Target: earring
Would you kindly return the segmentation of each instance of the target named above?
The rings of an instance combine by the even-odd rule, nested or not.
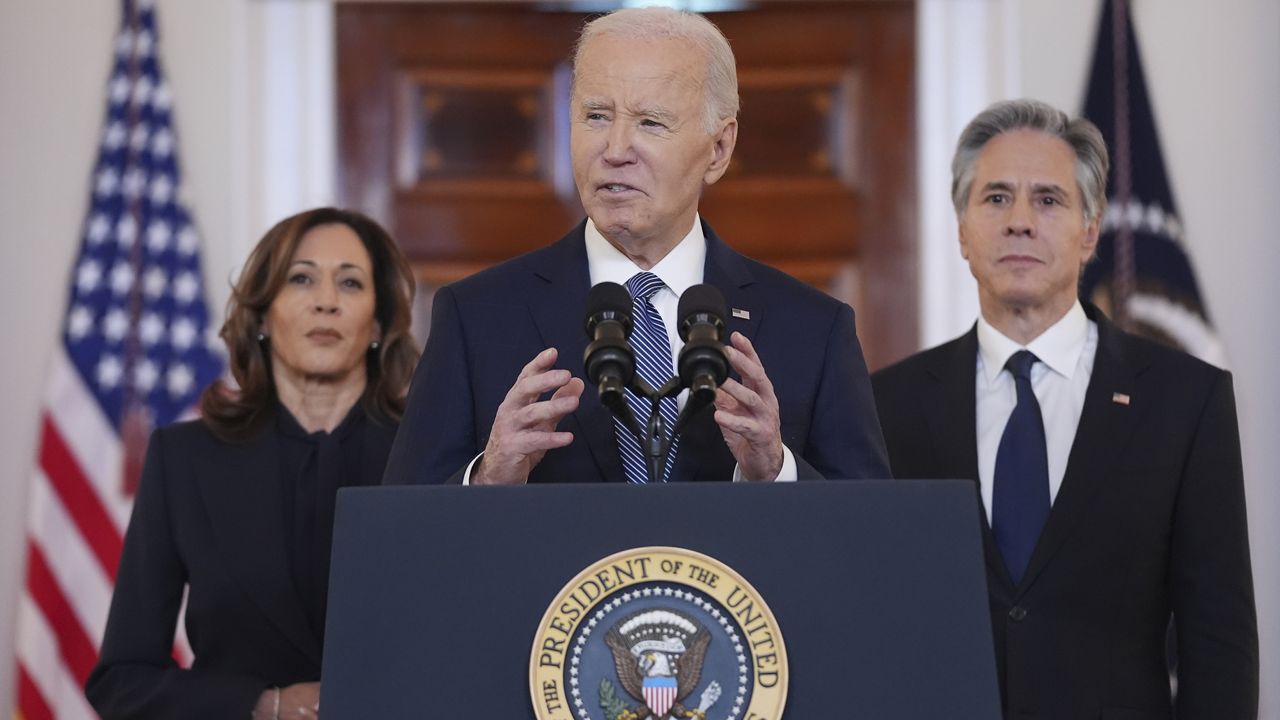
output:
[[[267,336],[263,333],[259,332],[256,337],[258,342],[262,342],[266,340]]]
[[[379,341],[375,340],[370,343],[369,349],[372,351],[375,351],[379,349],[380,345]]]

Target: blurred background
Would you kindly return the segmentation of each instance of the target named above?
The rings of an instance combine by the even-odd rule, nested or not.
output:
[[[334,203],[364,210],[390,228],[415,264],[421,290],[415,324],[423,341],[431,292],[441,284],[560,237],[582,216],[567,166],[567,53],[585,16],[625,2],[327,2],[323,0],[156,0],[159,59],[168,78],[183,199],[200,236],[204,292],[216,330],[232,279],[251,246],[273,222],[307,207]],[[872,370],[967,330],[978,312],[973,281],[959,255],[949,192],[949,159],[960,128],[997,98],[1036,97],[1076,114],[1084,109],[1103,0],[781,0],[754,2],[693,0],[668,4],[711,13],[735,46],[742,90],[741,134],[732,170],[705,198],[702,214],[739,249],[852,302]],[[1273,366],[1280,350],[1280,207],[1280,4],[1272,0],[1130,0],[1131,16],[1177,216],[1176,233],[1199,282],[1199,294],[1236,381],[1262,646],[1262,718],[1280,720],[1280,375]],[[49,373],[61,340],[73,267],[84,236],[120,21],[119,2],[1,0],[0,10],[0,271],[3,402],[0,406],[0,708],[14,707],[14,636],[24,578],[26,517]]]

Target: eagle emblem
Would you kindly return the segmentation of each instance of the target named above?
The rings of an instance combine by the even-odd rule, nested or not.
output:
[[[711,634],[689,615],[665,608],[642,611],[622,619],[607,632],[605,641],[612,653],[617,676],[626,692],[642,706],[630,710],[627,715],[636,719],[705,718],[707,710],[719,699],[720,689],[718,683],[712,682],[702,694],[698,707],[690,709],[682,704],[699,684]]]

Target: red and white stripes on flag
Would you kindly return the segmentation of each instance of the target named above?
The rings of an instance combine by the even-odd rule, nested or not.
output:
[[[172,118],[172,95],[159,65],[153,0],[122,0],[122,23],[116,40],[107,108],[80,251],[72,269],[63,337],[55,352],[42,413],[36,462],[29,489],[24,590],[19,598],[16,638],[18,720],[95,717],[81,689],[98,655],[144,446],[151,427],[170,423],[191,410],[201,390],[221,372],[222,363],[203,298],[197,235],[177,193],[179,177]],[[179,625],[175,655],[181,662],[191,659]]]

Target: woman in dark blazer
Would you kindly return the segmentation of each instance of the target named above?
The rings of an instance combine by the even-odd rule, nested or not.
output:
[[[255,718],[262,720],[317,717],[333,512],[338,487],[379,484],[417,354],[408,330],[413,284],[410,269],[388,234],[373,221],[355,212],[323,208],[288,217],[269,231],[256,246],[233,290],[222,332],[238,390],[216,383],[202,397],[203,419],[162,428],[152,436],[120,564],[100,659],[86,685],[87,698],[103,718]],[[180,668],[173,658],[174,630],[186,594],[185,628],[195,657],[191,669]]]

